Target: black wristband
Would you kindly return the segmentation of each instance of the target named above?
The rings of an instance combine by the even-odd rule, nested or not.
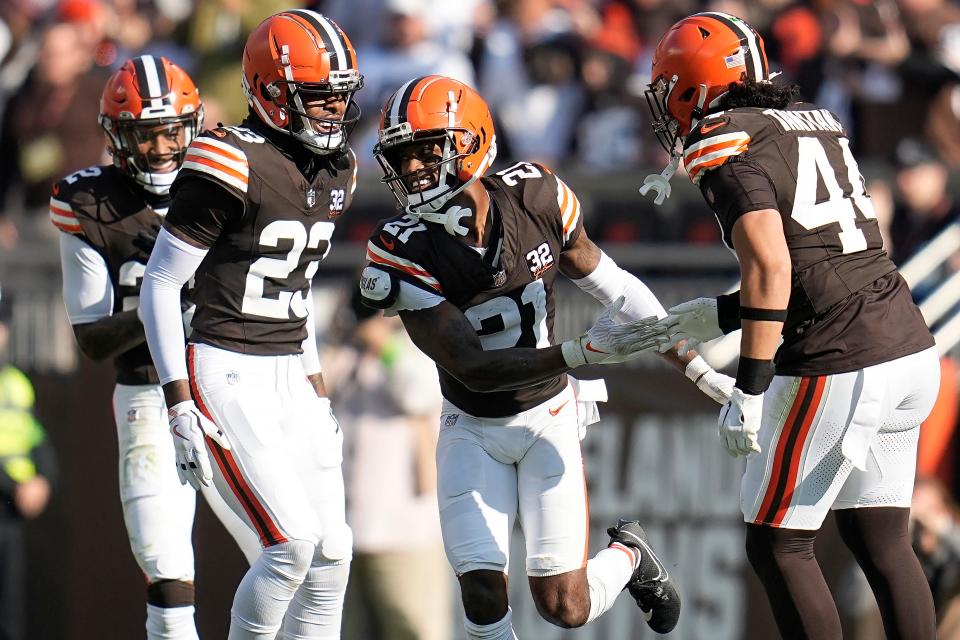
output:
[[[720,328],[725,335],[741,328],[740,309],[740,294],[739,290],[735,292],[721,295],[716,297],[718,322]]]
[[[737,373],[735,386],[746,394],[755,395],[763,393],[770,385],[775,374],[775,370],[772,360],[757,359],[740,356]]]
[[[782,322],[786,322],[788,311],[785,309],[767,309],[751,307],[746,307],[740,306],[740,320],[746,320],[761,321]]]

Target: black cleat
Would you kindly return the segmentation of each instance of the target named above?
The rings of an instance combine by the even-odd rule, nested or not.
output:
[[[638,521],[619,520],[617,526],[608,528],[607,532],[613,542],[617,542],[640,551],[641,558],[640,563],[626,587],[645,615],[648,626],[659,634],[666,634],[673,630],[677,623],[680,615],[681,603],[680,595],[665,566],[650,547],[645,533]]]

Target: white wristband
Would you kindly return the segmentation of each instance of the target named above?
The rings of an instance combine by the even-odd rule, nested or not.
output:
[[[569,367],[574,368],[587,364],[587,362],[581,346],[579,340],[567,340],[561,344],[561,351],[565,362]]]
[[[687,364],[685,370],[685,376],[696,384],[701,377],[712,370],[712,367],[702,358],[704,357],[698,355]]]

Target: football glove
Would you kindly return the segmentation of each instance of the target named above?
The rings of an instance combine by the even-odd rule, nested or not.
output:
[[[160,228],[160,224],[153,224],[147,229],[141,230],[133,240],[132,244],[148,255],[150,255],[156,243]]]
[[[670,337],[661,346],[659,351],[664,352],[679,342],[684,340],[688,341],[688,348],[699,342],[705,342],[724,336],[723,332],[719,325],[716,298],[701,297],[682,303],[670,308],[667,316],[659,321],[658,328]]]
[[[609,364],[627,361],[636,357],[645,352],[656,350],[666,337],[658,334],[650,335],[651,317],[632,322],[618,323],[616,317],[626,300],[622,295],[603,312],[588,331],[578,338],[566,341],[561,345],[562,354],[567,365],[572,368],[588,364]]]
[[[728,400],[721,410],[718,423],[719,436],[723,445],[731,456],[736,457],[741,455],[745,456],[762,452],[757,440],[761,423],[763,404],[763,394],[752,395],[745,393],[738,388],[734,387]]]
[[[175,446],[177,470],[181,484],[189,484],[195,489],[199,490],[201,485],[210,486],[213,476],[205,441],[205,436],[212,440],[222,448],[229,450],[231,446],[225,434],[210,420],[203,415],[191,399],[176,404],[168,409],[168,418]]]
[[[686,377],[695,383],[701,391],[719,404],[723,405],[728,401],[735,384],[735,379],[714,370],[701,356],[697,356],[686,365],[685,372]]]

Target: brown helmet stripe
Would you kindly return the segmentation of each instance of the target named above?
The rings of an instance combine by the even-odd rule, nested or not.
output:
[[[304,20],[310,24],[322,40],[325,48],[331,60],[331,68],[335,70],[345,70],[351,68],[352,57],[341,33],[328,18],[314,11],[299,9],[286,12]]]

